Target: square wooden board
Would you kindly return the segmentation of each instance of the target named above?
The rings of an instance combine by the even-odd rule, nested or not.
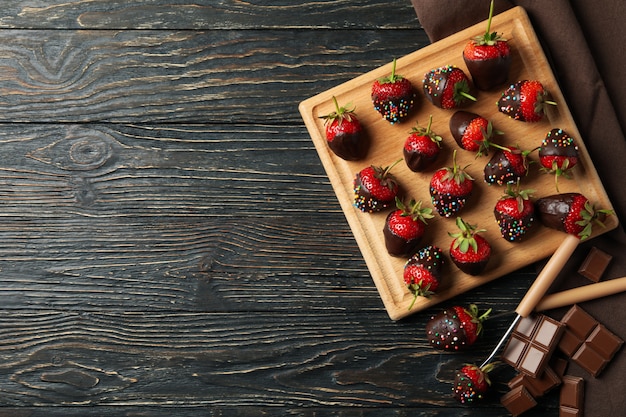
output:
[[[450,64],[460,67],[469,75],[462,57],[463,48],[470,38],[482,34],[486,27],[486,21],[397,59],[396,73],[408,78],[419,92],[419,99],[409,118],[401,123],[391,125],[374,110],[370,97],[373,80],[391,74],[392,62],[301,102],[299,110],[360,249],[390,318],[396,320],[429,307],[551,255],[564,237],[563,233],[538,225],[523,243],[510,243],[501,237],[493,213],[494,204],[503,195],[504,187],[484,183],[483,169],[489,159],[488,155],[477,159],[474,154],[459,148],[450,133],[448,122],[454,111],[435,108],[422,93],[422,79],[429,70]],[[436,215],[429,223],[422,245],[433,244],[443,249],[448,260],[443,281],[436,295],[429,298],[418,297],[412,309],[408,308],[414,298],[401,278],[406,259],[389,256],[386,250],[382,231],[388,211],[373,214],[361,212],[353,206],[353,181],[356,173],[370,164],[386,166],[401,158],[403,145],[412,127],[419,121],[420,125],[426,125],[431,114],[433,118],[432,130],[443,137],[443,153],[431,170],[423,173],[414,173],[402,162],[394,167],[393,172],[407,196],[423,201],[425,206],[432,207],[429,194],[429,182],[435,170],[452,164],[452,151],[457,148],[457,162],[462,166],[470,164],[467,170],[476,180],[473,194],[461,215],[465,220],[487,230],[483,235],[492,243],[493,254],[486,271],[480,276],[466,275],[449,260],[448,250],[451,242],[448,232],[456,231],[454,218],[447,219]],[[495,103],[507,86],[493,92],[478,92],[478,101],[463,109],[482,115],[492,121],[495,128],[505,133],[496,141],[503,145],[520,145],[524,150],[538,147],[547,132],[556,127],[561,128],[577,140],[581,157],[578,165],[573,170],[573,179],[559,179],[559,192],[580,192],[598,206],[607,209],[612,207],[555,78],[524,9],[518,6],[494,17],[491,28],[508,40],[512,50],[511,83],[523,79],[540,80],[558,106],[551,106],[543,120],[536,123],[519,122],[499,112]],[[352,103],[356,108],[357,116],[372,139],[371,148],[365,160],[348,162],[334,155],[326,143],[324,125],[320,117],[334,111],[333,95],[341,105]],[[557,193],[553,176],[539,172],[538,164],[531,164],[531,174],[523,182],[523,188],[533,188],[535,199]],[[618,226],[617,216],[610,216],[605,222],[606,228],[595,228],[594,237]],[[530,158],[536,161],[536,151]]]

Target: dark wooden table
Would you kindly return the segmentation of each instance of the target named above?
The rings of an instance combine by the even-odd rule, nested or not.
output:
[[[300,101],[429,44],[409,1],[185,1],[133,0],[47,1],[23,0],[4,5],[0,20],[0,193],[3,205],[0,211],[0,416],[155,416],[242,415],[357,416],[507,416],[497,397],[477,408],[460,407],[450,396],[453,372],[460,364],[484,359],[508,324],[510,317],[493,318],[474,352],[463,354],[441,354],[428,347],[423,334],[430,310],[393,323],[388,317],[296,107]],[[513,310],[536,275],[532,266],[456,298],[453,303],[490,305],[500,311]],[[533,416],[556,416],[557,394],[543,399]],[[496,375],[495,390],[503,392],[506,375]]]

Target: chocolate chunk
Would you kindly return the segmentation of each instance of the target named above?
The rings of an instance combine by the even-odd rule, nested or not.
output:
[[[579,269],[578,272],[585,277],[594,282],[599,282],[601,278],[612,259],[612,256],[605,252],[595,247],[592,247],[589,253]]]
[[[596,378],[603,371],[614,356],[624,343],[622,339],[613,333],[578,306],[574,305],[565,315],[561,321],[567,326],[564,335],[562,336],[558,346],[561,351],[570,357],[576,363]]]
[[[560,338],[565,328],[561,323],[545,315],[538,315],[522,319],[515,328],[506,346],[502,355],[502,360],[530,377],[537,378],[541,376],[552,354],[556,348]]]
[[[624,341],[607,329],[604,325],[598,324],[596,327],[588,337],[586,341],[590,346],[605,358],[612,358],[624,343]]]
[[[584,380],[579,377],[569,375],[565,375],[563,378],[560,394],[560,407],[568,407],[574,409],[582,410],[584,402]]]
[[[561,383],[561,379],[553,369],[547,366],[544,371],[541,377],[537,378],[532,378],[525,374],[521,373],[508,382],[509,388],[514,388],[522,384],[535,399],[544,395],[552,389],[560,385]]]
[[[537,402],[523,385],[519,385],[501,397],[501,404],[515,417],[523,413],[536,406]]]
[[[584,343],[576,352],[572,357],[572,360],[588,372],[596,378],[606,366],[609,361],[602,356],[587,343]]]
[[[561,321],[572,333],[580,339],[585,340],[588,335],[589,335],[597,324],[597,321],[585,311],[577,305],[573,305],[570,309],[564,316]]]

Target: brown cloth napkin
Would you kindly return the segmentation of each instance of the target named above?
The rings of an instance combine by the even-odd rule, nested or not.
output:
[[[612,255],[613,259],[602,280],[626,276],[626,193],[624,183],[626,175],[626,85],[623,81],[623,70],[626,66],[626,56],[623,46],[626,42],[626,2],[622,0],[606,0],[599,2],[584,0],[495,0],[494,14],[519,5],[526,10],[545,51],[571,111],[620,221],[621,225],[615,230],[581,244],[554,284],[551,292],[588,284],[576,271],[591,247],[595,246]],[[626,415],[626,379],[623,375],[626,370],[626,348],[623,347],[599,377],[594,378],[571,362],[567,372],[583,377],[586,383],[584,416],[601,417]],[[418,19],[432,42],[436,41],[487,18],[490,0],[412,0]],[[626,293],[580,304],[584,309],[626,341]],[[548,312],[556,319],[560,319],[567,308]]]

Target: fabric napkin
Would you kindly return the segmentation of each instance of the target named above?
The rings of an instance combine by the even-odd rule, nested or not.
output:
[[[515,6],[521,6],[526,10],[543,47],[588,150],[620,221],[620,226],[615,230],[581,244],[551,288],[550,292],[590,284],[576,272],[591,247],[595,246],[612,255],[613,259],[602,280],[626,276],[626,234],[623,229],[626,219],[626,191],[624,185],[626,174],[626,85],[623,81],[623,71],[626,66],[626,57],[623,46],[626,42],[626,31],[623,24],[626,20],[626,2],[622,0],[606,0],[599,2],[584,0],[495,0],[494,15]],[[411,0],[419,21],[432,42],[436,41],[486,19],[488,15],[490,0]],[[626,369],[626,348],[622,347],[609,366],[598,378],[593,378],[575,365],[570,365],[570,372],[584,377],[586,385],[584,415],[588,417],[601,417],[623,415],[626,409],[626,378],[622,377]],[[584,309],[619,336],[626,341],[626,293],[580,304]],[[549,312],[555,319],[560,319],[567,308]]]

